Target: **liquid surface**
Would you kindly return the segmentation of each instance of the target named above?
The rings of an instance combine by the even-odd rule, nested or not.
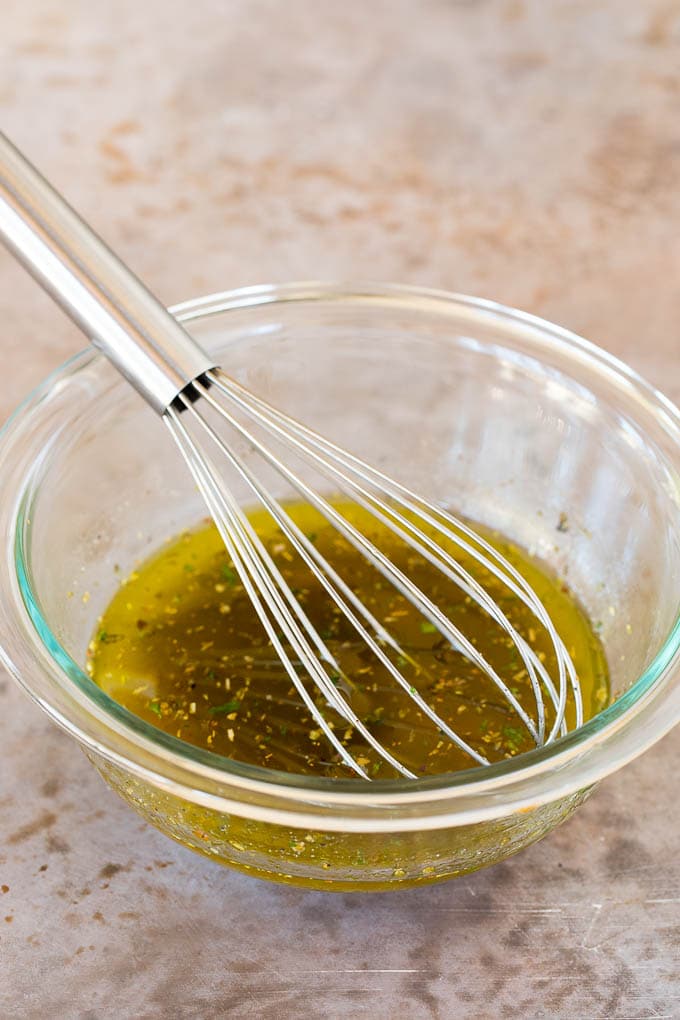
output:
[[[352,777],[306,708],[272,646],[213,524],[173,539],[125,580],[103,615],[87,652],[90,675],[109,695],[139,717],[183,741],[239,761],[296,773]],[[450,645],[440,632],[308,505],[292,504],[287,508],[292,518],[401,647],[389,656],[408,682],[469,745],[491,762],[511,757],[536,746],[526,726],[487,676]],[[367,727],[401,762],[417,775],[450,772],[475,766],[475,760],[446,737],[397,684],[344,618],[265,512],[250,515],[256,531],[338,665],[325,671]],[[440,607],[490,663],[532,719],[536,719],[536,699],[525,667],[508,635],[451,582],[355,505],[337,504],[346,518],[353,522]],[[520,571],[542,601],[573,660],[581,687],[585,720],[607,705],[609,694],[607,663],[594,627],[564,584],[544,565],[498,535],[485,532],[486,537]],[[457,558],[486,589],[553,676],[557,674],[549,636],[518,597],[469,557],[456,553]],[[343,743],[371,778],[394,778],[397,774],[352,726],[329,709],[324,699],[308,681],[307,688]],[[574,727],[574,706],[570,700],[566,721]],[[547,729],[555,713],[546,697]]]

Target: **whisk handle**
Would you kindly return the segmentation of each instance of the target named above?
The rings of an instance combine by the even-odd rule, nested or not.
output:
[[[155,410],[162,414],[178,394],[193,380],[215,366],[215,362],[200,347],[166,309],[8,139],[0,131],[0,239],[97,347],[132,384]]]

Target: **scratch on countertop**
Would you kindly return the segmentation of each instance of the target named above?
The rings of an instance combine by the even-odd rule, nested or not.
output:
[[[295,974],[396,974],[404,974],[427,973],[427,969],[407,968],[348,968],[322,969],[315,968],[307,970],[296,970]]]

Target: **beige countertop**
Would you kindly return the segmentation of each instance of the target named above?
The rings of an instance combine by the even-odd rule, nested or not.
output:
[[[625,0],[348,0],[192,0],[7,1],[3,9],[0,45],[0,122],[167,302],[234,286],[314,277],[391,280],[457,289],[522,307],[577,330],[625,359],[678,401],[680,395],[680,2]],[[680,1016],[679,740],[676,733],[604,784],[566,826],[504,865],[441,886],[373,897],[333,896],[259,883],[201,860],[146,826],[105,787],[77,748],[3,674],[0,686],[0,1014],[1,1018],[273,1018],[564,1018],[660,1020]],[[81,344],[81,338],[6,255],[0,253],[0,348],[3,371],[0,412],[3,419],[26,391]]]

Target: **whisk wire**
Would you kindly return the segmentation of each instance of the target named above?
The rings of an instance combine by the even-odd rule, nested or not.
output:
[[[204,391],[206,398],[274,467],[356,548],[432,623],[457,651],[463,654],[488,676],[515,710],[536,743],[540,743],[539,733],[534,722],[497,673],[482,655],[466,637],[424,593],[372,543],[348,521],[326,500],[310,487],[257,440],[255,436],[218,404]],[[414,696],[414,688],[402,678],[399,682]]]
[[[542,603],[528,582],[499,551],[460,519],[418,496],[400,484],[249,392],[218,369],[207,374],[209,381],[259,423],[312,459],[324,470],[332,472],[335,478],[352,486],[354,494],[357,490],[355,481],[335,467],[333,460],[388,494],[393,501],[414,514],[490,572],[527,606],[546,630],[554,650],[558,671],[559,697],[541,662],[521,637],[517,646],[533,682],[532,665],[540,674],[556,710],[556,717],[546,743],[566,731],[565,714],[568,686],[572,691],[577,725],[581,725],[583,718],[581,691],[573,664]],[[483,592],[480,598],[478,585],[472,598],[489,613],[489,604],[497,610],[490,613],[513,637],[507,618],[505,624],[499,619],[505,615]],[[437,554],[445,557],[452,569],[476,584],[463,568],[436,543]],[[426,535],[403,518],[404,524],[418,534],[419,540],[427,539]],[[395,509],[382,501],[382,507],[395,516]],[[367,493],[368,498],[378,501],[373,493]],[[221,405],[214,401],[214,406],[223,413]]]
[[[309,621],[254,530],[234,500],[224,489],[219,476],[208,459],[203,455],[203,464],[193,466],[192,471],[203,494],[208,490],[212,495],[209,503],[212,513],[224,513],[226,526],[220,527],[220,518],[215,518],[228,551],[251,599],[254,585],[259,590],[255,608],[276,650],[314,719],[337,750],[342,746],[342,758],[348,763],[349,753],[339,741],[311,698],[296,672],[263,606],[263,602],[272,614],[277,625],[299,657],[308,675],[326,699],[329,706],[337,711],[353,729],[357,731],[378,754],[402,775],[413,779],[415,775],[393,755],[375,737],[341,696],[314,654],[308,638],[341,676],[340,668]],[[184,454],[195,455],[199,452],[173,409],[169,414],[170,430]],[[422,699],[417,697],[430,717],[447,732],[449,728]],[[202,426],[210,428],[188,403],[185,408]],[[229,449],[220,443],[222,449],[236,467],[238,460]],[[285,602],[291,607],[303,625],[306,634],[302,633]],[[370,778],[352,757],[353,768],[365,778]],[[466,751],[469,747],[451,730],[451,735]],[[473,749],[468,750],[479,760]]]
[[[198,451],[174,409],[170,408],[164,416],[171,433],[183,455],[199,490],[217,526],[228,554],[238,572],[247,594],[280,661],[315,723],[327,738],[345,763],[364,779],[368,779],[367,775],[339,740],[311,697],[296,671],[260,598],[263,593],[255,579],[257,572],[247,551],[235,538],[236,532],[233,517],[227,508],[228,504],[224,494],[220,492],[215,473],[210,471],[210,466],[204,455]],[[313,655],[306,661],[306,649],[298,639],[296,631],[288,626],[288,622],[282,615],[277,621],[288,637],[289,641],[312,676],[316,678],[318,664]],[[275,602],[271,612],[277,618],[279,608]]]
[[[498,611],[511,635],[515,634],[519,652],[524,653],[525,661],[537,701],[539,725],[538,729],[520,703],[497,673],[465,636],[419,588],[359,531],[343,518],[337,510],[284,465],[239,422],[211,397],[208,391],[202,390],[207,400],[272,464],[276,467],[315,508],[349,541],[436,627],[455,649],[463,654],[488,676],[514,709],[537,744],[542,744],[544,735],[544,705],[534,670],[537,664],[555,700],[548,675],[538,660],[519,637],[499,609]],[[367,509],[407,543],[460,585],[458,576],[449,574],[442,562],[433,558],[420,544],[416,543],[391,521],[368,504],[358,500],[353,491],[353,498]],[[383,503],[385,509],[395,514],[403,524],[412,527],[409,522]],[[344,474],[333,478],[341,487]],[[445,556],[444,552],[432,542],[432,547]],[[479,597],[474,600],[481,604]]]
[[[465,656],[489,677],[539,746],[566,730],[567,677],[578,691],[572,664],[546,612],[527,581],[496,550],[458,520],[269,405],[216,369],[194,382],[195,391],[402,594],[440,632],[454,650]],[[377,740],[340,692],[340,685],[350,682],[296,598],[267,550],[209,458],[195,444],[182,420],[185,411],[248,485],[371,653],[438,729],[480,765],[489,761],[455,732],[399,670],[386,649],[413,663],[384,624],[378,621],[244,461],[195,408],[191,400],[181,395],[164,417],[214,517],[229,554],[277,655],[314,721],[346,764],[365,779],[370,778],[337,736],[309,692],[284,647],[282,636],[297,657],[306,675],[326,701],[386,761],[401,774],[410,777],[414,774]],[[528,675],[535,698],[537,717],[534,721],[490,663],[426,594],[329,502],[304,481],[213,395],[215,389],[278,439],[285,441],[342,491],[422,558],[433,564],[501,627],[516,647]],[[558,691],[543,663],[500,608],[463,565],[413,518],[478,562],[527,605],[545,627],[551,639],[558,663]],[[546,739],[543,689],[547,693],[557,716]],[[377,484],[390,502],[374,491]]]
[[[325,559],[318,552],[262,484],[191,405],[186,406],[195,421],[209,436],[271,512],[296,550],[302,557],[348,621],[394,679],[438,729],[479,764],[488,764],[488,760],[460,737],[432,707],[402,674],[351,609],[341,592],[356,606],[362,608],[369,622],[373,624],[380,639],[384,636],[396,653],[405,655],[402,648],[368,611]],[[315,670],[309,673],[319,687],[332,705],[374,748],[386,760],[405,775],[407,771],[366,728],[335,688],[328,689],[328,676]],[[293,606],[299,609],[299,602],[292,593],[246,518],[242,520],[250,532],[251,541],[257,544],[268,569],[275,573],[278,585]],[[315,629],[305,616],[307,633],[341,676],[341,670]],[[187,438],[187,434],[177,416],[173,411],[174,426]]]

